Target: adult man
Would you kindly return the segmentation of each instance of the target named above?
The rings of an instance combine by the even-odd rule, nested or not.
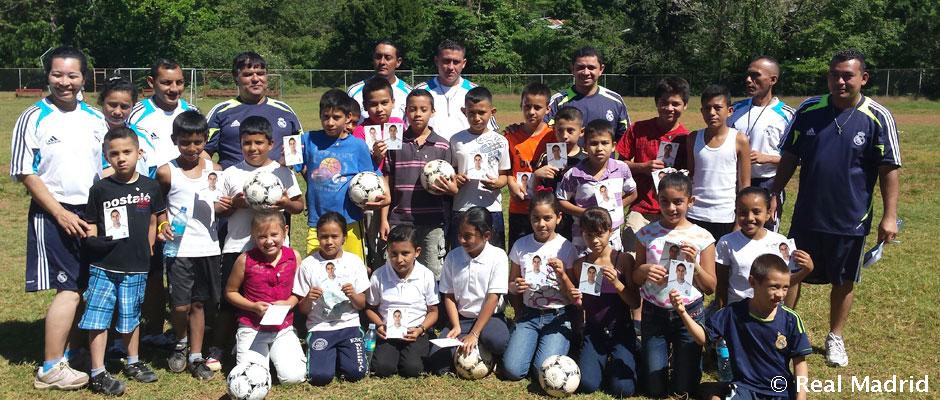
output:
[[[181,66],[174,60],[159,57],[152,65],[147,80],[148,85],[153,89],[153,95],[137,103],[128,118],[128,125],[142,135],[141,148],[148,169],[147,174],[150,178],[154,178],[158,167],[179,156],[178,147],[171,141],[172,123],[176,116],[185,111],[196,108],[181,97],[185,90],[185,82]]]
[[[620,95],[598,84],[605,67],[602,55],[592,47],[582,47],[571,56],[571,71],[575,81],[574,85],[567,89],[554,95],[550,100],[549,111],[545,118],[550,125],[554,125],[554,115],[562,106],[573,106],[582,112],[585,124],[598,119],[602,119],[609,122],[615,134],[615,144],[631,124],[627,109]]]
[[[393,97],[395,104],[390,117],[392,117],[404,119],[404,114],[406,99],[412,89],[412,87],[396,76],[396,70],[402,64],[402,59],[399,47],[388,39],[377,42],[373,52],[372,60],[375,72],[375,77],[380,77],[385,78],[389,82],[393,89]],[[363,101],[363,95],[362,90],[366,80],[364,80],[351,85],[347,90],[347,94],[358,102],[361,108],[360,123],[368,117],[368,112]]]
[[[446,39],[439,44],[434,60],[439,74],[431,79],[415,86],[415,89],[426,89],[431,93],[434,99],[435,114],[430,120],[429,125],[435,133],[448,140],[456,133],[469,128],[469,124],[463,110],[466,93],[478,85],[461,77],[461,72],[466,65],[465,50],[464,46],[452,40]],[[499,131],[494,117],[489,124],[490,130]]]
[[[273,128],[273,146],[268,156],[274,161],[282,158],[283,137],[303,132],[299,119],[291,108],[286,103],[266,97],[268,83],[266,62],[263,57],[254,52],[244,52],[234,57],[232,73],[240,91],[237,97],[218,104],[212,108],[207,117],[209,125],[209,140],[204,150],[210,154],[219,153],[219,162],[224,169],[243,160],[239,136],[240,121],[250,116],[260,115],[268,119]]]
[[[783,189],[794,173],[797,165],[801,165],[799,189],[792,219],[790,236],[795,239],[796,247],[810,254],[817,268],[803,280],[809,283],[831,283],[830,304],[830,330],[825,342],[827,363],[832,366],[847,366],[848,360],[842,335],[853,300],[854,283],[859,281],[863,247],[872,222],[874,181],[879,180],[883,206],[883,214],[878,229],[878,241],[890,242],[897,234],[897,205],[899,189],[900,148],[895,122],[890,112],[883,106],[860,93],[869,78],[863,54],[855,50],[844,50],[832,56],[827,78],[830,94],[811,98],[801,104],[787,133],[772,190],[776,194]],[[798,287],[790,289],[795,301],[799,297]],[[779,205],[772,197],[772,210]]]
[[[779,151],[782,137],[793,118],[794,109],[773,95],[773,86],[778,82],[780,71],[779,64],[774,58],[767,56],[759,56],[750,62],[745,79],[745,87],[750,98],[734,103],[732,115],[726,124],[742,132],[748,138],[751,150],[750,159],[752,165],[751,174],[751,185],[770,189],[780,160]],[[779,206],[774,219],[768,220],[767,228],[776,232],[783,207]],[[783,205],[785,194],[782,190],[777,199],[779,205]]]

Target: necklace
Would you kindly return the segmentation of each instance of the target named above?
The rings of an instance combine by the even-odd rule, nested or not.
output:
[[[769,104],[763,106],[760,112],[756,118],[752,127],[750,117],[751,119],[751,110],[755,107],[752,100],[750,105],[752,109],[749,109],[747,114],[748,118],[747,127],[745,134],[745,136],[749,138],[752,129],[755,128],[759,120],[763,113],[769,106]]]
[[[836,114],[833,119],[836,126],[837,126],[838,134],[841,135],[843,131],[843,128],[849,121],[853,116],[855,112],[858,108],[858,103],[857,103],[853,106],[853,110],[846,119],[845,119],[841,125],[839,123],[837,119],[839,113]]]

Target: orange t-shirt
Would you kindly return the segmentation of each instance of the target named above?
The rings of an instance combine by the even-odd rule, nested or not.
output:
[[[506,127],[504,131],[504,135],[508,142],[510,151],[511,169],[512,177],[516,177],[518,172],[533,172],[531,164],[541,156],[545,151],[545,144],[557,141],[552,128],[547,125],[541,130],[530,135],[524,131],[524,124],[518,123]],[[512,214],[527,214],[529,210],[529,200],[520,200],[510,195],[510,201],[509,212]]]

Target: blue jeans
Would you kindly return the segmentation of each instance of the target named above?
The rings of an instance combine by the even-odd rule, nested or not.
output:
[[[545,310],[526,307],[517,320],[515,328],[510,337],[506,351],[503,355],[503,374],[506,379],[515,381],[523,379],[530,371],[534,371],[541,367],[543,361],[551,355],[566,355],[569,349],[572,331],[570,322],[567,317],[564,307],[554,310]]]
[[[601,389],[614,397],[629,397],[635,393],[637,379],[635,355],[636,349],[636,337],[632,323],[627,314],[627,320],[616,324],[612,329],[586,326],[584,332],[584,339],[580,355],[581,380],[579,390],[583,393],[592,393]]]
[[[701,360],[702,356],[702,347],[695,342],[679,317],[673,310],[659,307],[644,301],[642,308],[642,320],[641,325],[643,360],[643,372],[649,397],[664,397],[671,394],[695,393],[702,376]],[[704,318],[703,300],[700,299],[686,306],[686,310],[696,322],[701,323]],[[670,352],[672,356],[672,372],[670,380],[669,368]]]

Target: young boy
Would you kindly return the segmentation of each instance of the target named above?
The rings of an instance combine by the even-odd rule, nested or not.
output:
[[[166,241],[179,240],[177,255],[165,259],[170,297],[171,320],[176,340],[173,351],[167,361],[170,370],[179,373],[188,368],[193,377],[204,380],[213,378],[214,371],[207,365],[202,353],[205,325],[205,304],[212,306],[218,304],[222,292],[221,271],[221,253],[217,231],[218,222],[214,212],[216,171],[221,168],[211,161],[200,157],[208,137],[208,122],[198,111],[185,111],[174,118],[171,139],[177,146],[180,156],[157,169],[157,177],[169,206],[169,221],[185,211],[189,217],[182,237],[176,238],[169,224],[163,224],[158,231]]]
[[[501,189],[507,184],[511,166],[508,143],[505,137],[490,129],[488,123],[498,110],[493,106],[491,91],[479,85],[466,93],[463,111],[469,123],[470,127],[453,135],[450,139],[452,156],[457,165],[455,178],[458,190],[451,193],[454,197],[453,206],[454,218],[460,212],[475,206],[485,207],[490,214],[493,233],[490,238],[490,243],[505,250],[505,225],[503,219]],[[481,154],[486,155],[485,166],[489,176],[495,175],[496,179],[469,179],[467,174],[475,156]],[[450,229],[448,233],[450,247],[456,247],[456,229]]]
[[[567,164],[563,170],[549,164],[548,159],[544,154],[534,162],[533,187],[543,186],[554,191],[567,171],[588,157],[579,143],[583,132],[583,114],[575,107],[565,106],[558,110],[554,118],[555,122],[553,132],[553,140],[566,144],[567,152]],[[571,242],[572,238],[572,231],[573,217],[567,213],[563,213],[562,220],[556,227],[556,231]]]
[[[403,137],[402,149],[398,151],[388,152],[383,167],[383,173],[386,186],[392,189],[390,206],[383,208],[380,232],[383,238],[387,236],[393,226],[402,225],[411,225],[415,228],[421,250],[417,260],[433,272],[435,280],[439,279],[445,252],[444,224],[449,217],[449,196],[436,195],[426,190],[420,182],[420,178],[426,163],[431,160],[442,160],[453,164],[449,142],[435,133],[428,124],[435,111],[433,98],[427,90],[417,88],[407,96],[405,114],[410,124]],[[452,180],[441,180],[432,184],[438,193],[456,191],[456,183]]]
[[[631,252],[635,249],[636,238],[635,233],[648,224],[659,219],[660,212],[651,174],[666,167],[665,163],[657,157],[661,142],[666,142],[682,148],[689,132],[679,120],[682,114],[686,110],[689,98],[689,83],[680,77],[667,77],[658,82],[654,95],[658,117],[636,122],[630,126],[617,144],[616,151],[629,167],[637,183],[638,198],[631,206],[626,221],[624,233],[624,248]],[[680,169],[685,168],[685,158],[677,156],[675,168]]]
[[[793,310],[781,305],[789,289],[790,273],[786,263],[778,255],[765,254],[758,257],[751,266],[749,282],[754,291],[754,297],[736,302],[718,311],[700,325],[687,313],[680,294],[674,290],[670,293],[670,300],[687,329],[697,343],[703,345],[707,341],[713,344],[724,338],[728,348],[733,376],[729,393],[724,393],[721,398],[805,399],[806,393],[797,382],[808,378],[808,366],[804,358],[813,352],[801,318]],[[793,368],[792,373],[789,366],[792,362]],[[783,382],[777,382],[782,376]]]
[[[363,244],[365,238],[364,229],[360,222],[363,218],[363,209],[348,199],[347,194],[350,180],[357,174],[364,171],[370,171],[381,175],[381,171],[373,161],[365,141],[348,133],[346,129],[351,118],[350,99],[346,93],[337,89],[327,91],[321,98],[319,108],[322,131],[309,131],[302,136],[304,159],[304,178],[307,183],[308,229],[306,243],[306,254],[310,254],[318,248],[319,244],[316,233],[316,226],[320,216],[329,211],[339,212],[347,221],[347,235],[343,249],[365,259]],[[377,201],[366,203],[365,209],[376,210],[388,204],[388,196],[381,196]]]
[[[361,116],[361,106],[359,102],[350,96],[347,101],[350,109],[350,117],[347,122],[347,133],[352,134],[359,126],[359,120]]]
[[[127,127],[118,127],[109,131],[104,137],[104,149],[107,160],[114,169],[114,174],[95,183],[90,190],[85,217],[89,227],[85,244],[90,262],[88,287],[84,294],[86,308],[78,327],[89,331],[89,346],[91,354],[91,366],[89,388],[96,393],[121,396],[126,388],[124,383],[111,377],[104,365],[108,329],[117,308],[116,330],[121,333],[127,346],[127,363],[123,370],[124,375],[140,382],[154,382],[159,378],[150,367],[139,360],[139,339],[140,311],[149,269],[149,262],[158,223],[166,223],[166,209],[162,191],[156,182],[137,173],[136,166],[141,153],[136,133]],[[127,238],[111,239],[116,233],[110,225],[109,216],[114,209],[124,209],[121,213],[127,216]]]
[[[548,110],[548,102],[551,95],[550,89],[545,84],[534,82],[527,85],[523,90],[521,97],[521,108],[524,121],[507,127],[503,133],[508,143],[510,151],[511,173],[508,178],[508,185],[510,194],[508,240],[508,248],[512,248],[516,240],[532,232],[531,224],[528,217],[529,205],[528,198],[535,193],[529,193],[529,189],[518,178],[520,172],[533,172],[533,163],[544,153],[546,144],[554,141],[555,137],[551,134],[553,129],[544,122],[544,117]]]
[[[695,224],[704,228],[717,239],[734,230],[734,215],[736,192],[750,185],[750,148],[747,138],[738,131],[726,125],[726,121],[732,112],[729,89],[720,85],[711,85],[704,90],[701,97],[701,112],[707,128],[691,133],[686,144],[687,161],[693,184],[692,194],[695,199],[687,214],[688,219]]]
[[[292,171],[269,158],[270,151],[273,144],[273,129],[267,118],[260,116],[250,116],[241,122],[239,132],[242,151],[244,160],[225,169],[223,175],[223,195],[214,202],[216,215],[227,217],[227,233],[222,250],[221,269],[223,286],[228,281],[233,266],[240,254],[252,248],[251,233],[251,226],[254,210],[248,205],[242,187],[258,172],[269,172],[277,176],[285,189],[284,196],[274,204],[274,208],[284,210],[291,214],[303,213],[304,207],[302,192]],[[214,342],[226,350],[233,339],[234,323],[233,307],[226,301],[222,301],[214,332]],[[211,368],[221,367],[219,358],[218,349],[212,348],[207,362]]]

